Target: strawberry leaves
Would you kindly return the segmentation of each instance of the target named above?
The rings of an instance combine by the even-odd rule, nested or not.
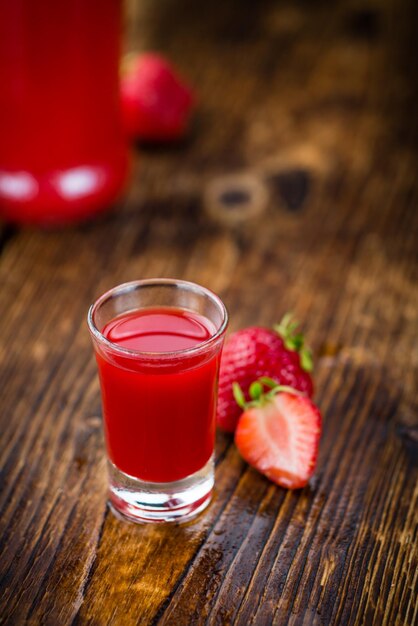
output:
[[[251,384],[248,391],[250,397],[250,401],[246,401],[244,393],[238,382],[234,382],[232,386],[233,394],[235,400],[239,407],[245,410],[249,408],[259,407],[263,406],[270,401],[278,393],[285,392],[297,395],[304,395],[297,390],[290,386],[277,384],[277,381],[267,377],[262,377]],[[268,391],[265,390],[266,387]]]
[[[312,352],[305,344],[304,335],[300,332],[296,332],[300,324],[293,317],[292,313],[288,312],[283,317],[280,323],[273,326],[274,329],[283,340],[286,348],[296,352],[300,355],[300,361],[302,369],[307,372],[313,372],[313,363]]]

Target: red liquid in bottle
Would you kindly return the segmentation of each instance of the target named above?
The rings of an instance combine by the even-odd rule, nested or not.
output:
[[[152,361],[146,357],[134,359],[106,350],[106,357],[97,352],[97,358],[102,392],[106,439],[109,457],[116,467],[127,474],[145,481],[170,482],[184,478],[203,468],[213,452],[215,429],[216,385],[220,353],[209,352],[163,358],[165,353],[193,348],[212,337],[216,329],[208,319],[191,311],[168,307],[141,309],[121,315],[108,323],[101,332],[108,340],[124,348],[138,351],[158,353]]]
[[[121,124],[118,75],[120,32],[120,2],[116,0],[0,0],[0,215],[17,223],[53,224],[70,222],[91,215],[109,206],[121,192],[127,173],[127,148]]]

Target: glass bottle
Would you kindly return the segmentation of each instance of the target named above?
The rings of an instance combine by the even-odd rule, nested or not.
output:
[[[43,225],[71,223],[104,210],[116,199],[123,189],[128,170],[128,150],[122,128],[119,99],[119,65],[121,22],[121,0],[0,0],[0,216],[12,222]]]

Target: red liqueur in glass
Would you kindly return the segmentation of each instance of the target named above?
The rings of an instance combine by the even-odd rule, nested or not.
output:
[[[123,284],[105,293],[89,309],[88,322],[97,361],[101,389],[109,478],[109,499],[112,510],[119,516],[138,522],[182,521],[202,511],[209,503],[214,483],[214,460],[215,418],[219,365],[228,319],[227,312],[220,298],[210,290],[190,282],[173,279],[150,279]]]
[[[114,465],[128,475],[145,481],[158,482],[172,482],[186,477],[197,471],[207,463],[212,453],[214,444],[216,383],[219,366],[219,353],[208,355],[175,359],[168,366],[156,358],[151,365],[114,354],[110,359],[97,354],[97,359],[102,390],[106,437],[109,457]],[[215,331],[214,325],[205,317],[191,311],[167,307],[159,307],[130,312],[117,317],[107,323],[101,332],[108,340],[122,347],[141,352],[165,355],[178,351],[188,350],[208,340]]]
[[[0,215],[13,222],[46,225],[64,224],[85,218],[107,208],[122,191],[128,171],[128,147],[123,133],[119,97],[119,65],[121,26],[121,0],[0,0]]]

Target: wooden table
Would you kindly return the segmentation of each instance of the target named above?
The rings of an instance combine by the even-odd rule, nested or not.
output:
[[[417,4],[412,1],[358,2],[241,2],[143,1],[128,6],[128,49],[163,49],[196,87],[200,103],[191,135],[182,146],[136,149],[132,180],[126,199],[113,211],[95,222],[61,231],[43,232],[3,228],[1,267],[1,521],[1,624],[165,624],[170,625],[417,624],[417,472],[418,442],[416,414],[417,334],[417,85],[416,44]],[[325,419],[318,470],[309,487],[294,493],[274,486],[242,461],[230,437],[217,433],[215,498],[205,514],[186,525],[138,526],[118,522],[107,509],[99,387],[85,320],[88,306],[102,291],[125,280],[168,275],[196,281],[218,291],[230,310],[231,330],[253,324],[271,325],[290,309],[302,320],[316,355],[316,398]]]

